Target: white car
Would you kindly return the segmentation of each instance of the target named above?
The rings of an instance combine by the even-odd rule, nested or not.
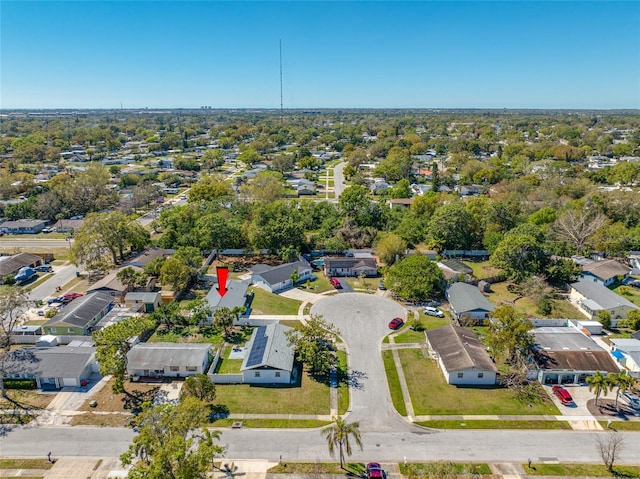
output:
[[[635,410],[640,411],[640,397],[639,397],[635,394],[631,392],[627,391],[620,396],[623,402],[627,403],[631,408]]]
[[[424,314],[431,316],[442,318],[446,315],[440,310],[434,307],[425,307],[424,310]]]

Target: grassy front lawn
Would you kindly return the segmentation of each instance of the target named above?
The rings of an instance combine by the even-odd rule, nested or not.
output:
[[[398,350],[416,415],[461,414],[474,415],[560,415],[559,411],[551,401],[534,403],[530,406],[519,401],[509,389],[497,387],[458,387],[447,384],[441,371],[436,361],[423,358],[421,351],[416,349]],[[543,398],[547,396],[540,394]]]
[[[291,428],[316,428],[325,426],[332,423],[326,421],[316,420],[299,420],[277,419],[245,419],[241,421],[243,428],[276,428],[280,429]],[[236,419],[225,418],[216,420],[211,423],[211,427],[231,427],[233,423],[237,421]]]
[[[407,416],[407,413],[401,388],[398,374],[396,369],[392,351],[383,351],[382,355],[390,393],[393,405],[400,415]]]
[[[329,414],[330,408],[329,386],[310,378],[308,374],[303,373],[300,384],[294,386],[284,385],[250,385],[246,384],[234,385],[216,384],[216,403],[226,405],[232,414],[244,413],[251,414],[309,414],[322,415]]]
[[[604,465],[598,464],[540,464],[534,463],[530,469],[525,463],[523,467],[527,475],[545,475],[567,477],[583,476],[600,477],[609,477],[614,476],[630,478],[640,478],[640,466],[615,465],[613,474],[608,471]]]
[[[610,428],[614,430],[640,431],[640,422],[634,421],[611,421]],[[599,421],[600,425],[606,430],[608,429],[608,421]]]
[[[560,421],[548,420],[550,421],[538,420],[525,421],[519,420],[434,420],[415,423],[425,427],[440,429],[557,429],[570,430],[571,428],[568,422],[564,421]]]
[[[338,360],[338,366],[341,372],[341,375],[344,380],[340,380],[338,384],[338,414],[343,415],[347,413],[350,401],[348,381],[346,379],[346,375],[348,372],[347,355],[345,351],[340,350],[336,352]]]
[[[252,312],[256,314],[292,315],[297,315],[301,302],[299,301],[283,297],[276,294],[270,293],[260,288],[252,288],[255,295],[252,304]]]
[[[14,410],[14,408],[37,409],[45,409],[56,396],[56,394],[46,394],[40,393],[35,390],[29,390],[7,389],[7,394],[8,398],[0,397],[0,409]]]
[[[320,293],[332,290],[334,289],[325,276],[321,272],[317,272],[313,274],[315,278],[313,281],[303,282],[298,286],[299,289],[310,292],[315,293]]]
[[[425,343],[426,339],[424,331],[414,331],[410,329],[405,329],[401,334],[397,335],[394,339],[394,343]]]
[[[426,329],[433,329],[450,324],[451,322],[450,318],[450,314],[448,311],[444,311],[446,317],[442,318],[426,315],[424,314],[423,310],[418,310],[420,321],[424,324]]]
[[[484,475],[488,475],[492,474],[491,470],[488,464],[481,463],[477,464],[461,463],[452,463],[443,462],[439,463],[419,463],[399,464],[400,472],[410,478],[417,477],[441,477],[439,476],[432,476],[430,472],[433,471],[434,466],[450,464],[454,467],[457,474],[468,474],[470,473]]]
[[[307,463],[283,462],[267,470],[268,473],[287,474],[307,474],[322,475],[333,474],[344,475],[346,473],[352,476],[357,476],[364,477],[366,471],[364,463],[345,463],[345,470],[340,468],[339,463]]]
[[[12,459],[7,458],[3,459],[0,459],[0,469],[43,469],[47,470],[52,468],[53,464],[52,464],[46,459],[26,459],[16,458]]]
[[[109,427],[128,427],[133,417],[132,415],[122,414],[117,413],[111,414],[96,414],[89,411],[87,414],[75,415],[71,418],[70,425],[73,426],[86,426]]]

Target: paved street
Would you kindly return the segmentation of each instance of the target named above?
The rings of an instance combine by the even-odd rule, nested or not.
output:
[[[0,238],[0,249],[6,250],[10,250],[13,248],[19,248],[23,251],[30,249],[42,250],[46,248],[69,248],[69,242],[65,239],[50,239],[45,237],[41,238],[34,238],[33,236],[25,237],[21,237],[21,235],[6,235]]]
[[[334,166],[334,188],[335,194],[334,198],[337,200],[345,189],[344,177],[343,173],[343,169],[346,163],[342,162]]]
[[[314,304],[311,310],[311,314],[321,314],[329,322],[337,326],[348,348],[351,386],[351,404],[349,421],[360,421],[362,431],[414,431],[420,429],[410,424],[397,413],[393,407],[387,385],[386,377],[380,351],[382,339],[389,333],[388,322],[394,317],[406,318],[406,310],[395,302],[377,296],[360,293],[346,293],[328,297]]]
[[[382,433],[366,432],[362,434],[364,451],[354,448],[350,461],[375,461],[402,462],[405,456],[409,461],[446,460],[465,462],[525,462],[529,457],[535,462],[552,461],[601,463],[595,445],[596,437],[603,432],[578,431],[449,430],[435,433],[388,432]],[[3,456],[16,457],[45,457],[50,450],[56,456],[104,457],[116,457],[126,450],[133,437],[133,431],[123,428],[66,427],[46,427],[36,428],[28,427],[13,428],[6,436],[0,436],[0,451]],[[224,429],[220,443],[229,446],[225,457],[231,459],[267,459],[277,461],[281,454],[284,461],[330,461],[325,440],[318,430]],[[625,446],[620,456],[620,463],[637,463],[640,449],[640,433],[623,433]]]
[[[33,301],[42,300],[50,296],[56,295],[56,289],[59,285],[61,287],[63,286],[76,276],[78,269],[74,264],[68,264],[63,266],[54,266],[54,275],[46,281],[39,285],[30,292],[30,299]]]

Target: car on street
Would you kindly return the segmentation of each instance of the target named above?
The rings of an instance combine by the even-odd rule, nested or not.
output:
[[[384,285],[383,281],[380,281],[379,286],[379,290],[385,291],[386,289],[385,285]]]
[[[404,323],[404,322],[401,318],[397,317],[390,321],[388,326],[389,326],[390,329],[395,330],[399,329]]]
[[[376,462],[371,462],[366,465],[367,477],[367,478],[371,479],[378,478],[384,478],[383,471],[380,464]]]
[[[342,286],[340,282],[337,278],[330,278],[330,283],[337,289],[341,289],[342,287]]]
[[[574,404],[573,398],[567,390],[563,387],[555,384],[552,388],[553,394],[559,399],[563,405],[570,405]]]
[[[48,299],[47,300],[47,304],[57,303],[61,303],[62,301],[62,297],[53,297]]]
[[[53,272],[53,269],[51,265],[40,265],[35,268],[37,272]]]
[[[444,313],[436,308],[434,307],[428,306],[424,308],[424,314],[431,316],[442,318],[444,317]]]
[[[640,280],[633,280],[627,283],[627,284],[631,286],[636,288],[640,288]]]

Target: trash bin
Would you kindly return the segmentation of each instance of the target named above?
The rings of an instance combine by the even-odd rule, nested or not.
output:
[[[79,271],[75,271],[77,272],[75,273],[77,278],[81,277],[80,276],[80,272]]]

